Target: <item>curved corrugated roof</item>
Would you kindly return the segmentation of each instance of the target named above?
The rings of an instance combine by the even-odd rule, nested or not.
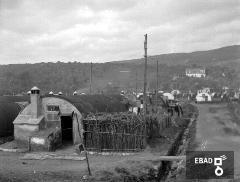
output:
[[[86,114],[90,113],[103,112],[123,112],[128,110],[128,109],[124,103],[121,101],[123,101],[123,97],[120,95],[84,95],[68,96],[64,96],[46,95],[42,97],[54,97],[64,99],[71,103],[82,113]]]
[[[122,104],[123,98],[123,97],[119,95],[92,95],[70,96],[64,96],[47,95],[41,97],[55,97],[59,98],[64,99],[73,104],[80,112],[85,114],[99,112],[122,112],[127,111],[127,107],[123,102]],[[21,110],[21,107],[16,103],[14,102],[24,102],[28,101],[29,103],[30,97],[28,96],[0,96],[0,137],[5,136],[12,135],[13,133],[13,122]]]
[[[9,103],[5,102],[0,102],[0,137],[13,135],[13,122],[14,120],[17,116],[21,110],[20,106],[16,103],[10,102]]]

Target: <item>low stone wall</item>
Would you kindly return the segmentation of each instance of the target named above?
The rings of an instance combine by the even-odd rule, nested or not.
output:
[[[31,125],[23,124],[21,125],[14,125],[14,138],[15,140],[24,141],[27,143],[29,139],[29,137],[33,135],[39,131],[39,126],[37,125]]]
[[[32,136],[30,139],[29,147],[31,151],[55,151],[58,147],[62,145],[62,137],[60,128],[50,128],[47,130],[42,131],[36,135]]]

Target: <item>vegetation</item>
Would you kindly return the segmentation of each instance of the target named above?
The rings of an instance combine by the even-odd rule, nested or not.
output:
[[[160,56],[150,56],[148,64],[148,87],[151,91],[156,88],[156,60],[159,60],[159,88],[163,90],[177,89],[184,90],[195,90],[204,86],[208,86],[217,88],[223,86],[236,87],[240,87],[240,76],[238,72],[240,65],[238,61],[240,58],[238,51],[240,46],[232,46],[215,50],[191,53],[159,55]],[[38,86],[43,92],[47,92],[51,91],[72,94],[75,90],[79,90],[83,92],[89,92],[90,72],[90,63],[70,62],[68,63],[58,62],[56,63],[19,64],[7,65],[0,65],[0,95],[9,94],[25,93],[34,85]],[[140,91],[143,86],[143,75],[144,65],[143,59],[137,59],[139,60],[120,61],[122,62],[96,63],[93,64],[93,76],[92,89],[94,93],[110,92],[112,94],[126,88]],[[207,79],[201,79],[182,77],[185,73],[185,69],[191,67],[197,67],[200,66],[205,66],[207,73]]]

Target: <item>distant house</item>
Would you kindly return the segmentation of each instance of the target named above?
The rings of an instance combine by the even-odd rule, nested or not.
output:
[[[212,89],[207,87],[206,87],[202,89],[197,91],[198,95],[200,93],[211,93]]]
[[[203,68],[190,68],[186,69],[186,76],[191,77],[199,77],[197,78],[205,77],[206,76],[205,69]]]
[[[212,98],[210,94],[206,93],[198,93],[196,97],[196,102],[203,102],[208,101],[212,101]]]

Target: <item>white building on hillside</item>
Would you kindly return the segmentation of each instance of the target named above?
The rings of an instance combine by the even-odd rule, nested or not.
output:
[[[191,77],[199,77],[197,78],[205,77],[206,76],[205,69],[203,68],[190,68],[186,69],[186,76]]]

